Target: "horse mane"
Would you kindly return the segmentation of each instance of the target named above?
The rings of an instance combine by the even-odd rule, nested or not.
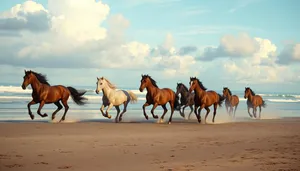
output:
[[[146,75],[142,75],[142,77],[143,79],[148,78],[149,78],[151,82],[154,87],[158,88],[158,87],[155,80],[150,77],[152,76]]]
[[[255,97],[255,92],[249,87],[246,88],[249,89],[253,97],[254,95]]]
[[[118,88],[107,79],[103,77],[100,79],[103,79],[107,82],[109,87],[113,89],[114,89]]]
[[[229,88],[228,87],[224,87],[224,90],[228,90],[228,92],[231,96],[232,94]]]
[[[28,73],[30,73],[34,74],[39,81],[40,82],[42,83],[50,86],[50,84],[48,82],[46,75],[40,74],[42,73],[37,73],[33,71],[28,71]]]
[[[178,83],[179,86],[183,86],[183,88],[187,91],[189,91],[187,87],[182,83]]]
[[[199,79],[195,77],[191,77],[190,80],[191,81],[192,81],[196,80],[198,83],[201,89],[205,91],[207,90],[207,87],[206,89],[200,80],[199,82]]]

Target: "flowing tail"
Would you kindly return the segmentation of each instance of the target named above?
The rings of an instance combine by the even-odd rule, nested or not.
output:
[[[264,107],[264,109],[267,105],[263,99],[262,101],[262,107]]]
[[[219,98],[219,99],[218,103],[221,108],[222,106],[222,104],[225,99],[225,97],[220,94],[218,94]]]
[[[71,96],[74,102],[78,105],[83,105],[87,102],[84,101],[88,99],[82,96],[86,93],[86,91],[80,92],[78,92],[75,88],[71,87],[67,87],[71,94]]]
[[[128,93],[130,97],[131,103],[133,103],[137,102],[138,98],[137,97],[133,92],[129,91],[128,92]]]

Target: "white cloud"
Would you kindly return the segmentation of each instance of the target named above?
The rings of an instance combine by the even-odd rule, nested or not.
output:
[[[7,11],[0,14],[0,30],[20,30],[39,31],[45,31],[49,29],[50,27],[50,19],[48,13],[48,12],[42,5],[37,3],[33,1],[27,1],[22,4],[17,4],[16,6],[12,7],[10,11]]]
[[[300,43],[296,44],[289,44],[285,46],[283,50],[278,56],[278,60],[276,61],[277,63],[285,65],[295,63],[299,63],[300,61]]]
[[[214,60],[215,58],[226,57],[236,57],[234,58],[246,57],[251,56],[259,50],[259,43],[255,39],[250,37],[248,34],[242,33],[237,36],[237,37],[230,35],[226,35],[222,37],[220,41],[220,45],[217,47],[210,47],[206,48],[204,52],[199,58],[199,60],[203,60],[208,61]]]

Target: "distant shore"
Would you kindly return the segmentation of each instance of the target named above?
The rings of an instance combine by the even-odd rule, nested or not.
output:
[[[285,118],[281,119],[262,120],[250,122],[242,122],[218,124],[198,124],[194,121],[183,122],[175,120],[171,125],[165,124],[157,124],[152,121],[147,122],[125,123],[117,124],[97,121],[91,122],[87,121],[77,123],[51,124],[43,122],[1,122],[0,127],[0,170],[26,170],[30,171],[37,170],[51,171],[56,170],[103,170],[108,171],[123,170],[138,171],[143,170],[147,171],[164,170],[231,170],[265,170],[292,169],[296,170],[300,168],[300,118]]]

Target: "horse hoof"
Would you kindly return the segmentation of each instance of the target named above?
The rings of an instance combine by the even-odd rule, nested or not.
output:
[[[169,124],[171,124],[170,120],[168,123]]]
[[[154,115],[153,117],[154,119],[158,119],[159,118],[158,115]]]
[[[111,119],[111,115],[108,115],[107,118]]]
[[[33,121],[34,119],[34,115],[30,115],[30,117]]]
[[[46,113],[41,117],[47,117],[48,115]]]
[[[148,116],[144,116],[146,117],[144,118],[148,120],[150,118]]]

